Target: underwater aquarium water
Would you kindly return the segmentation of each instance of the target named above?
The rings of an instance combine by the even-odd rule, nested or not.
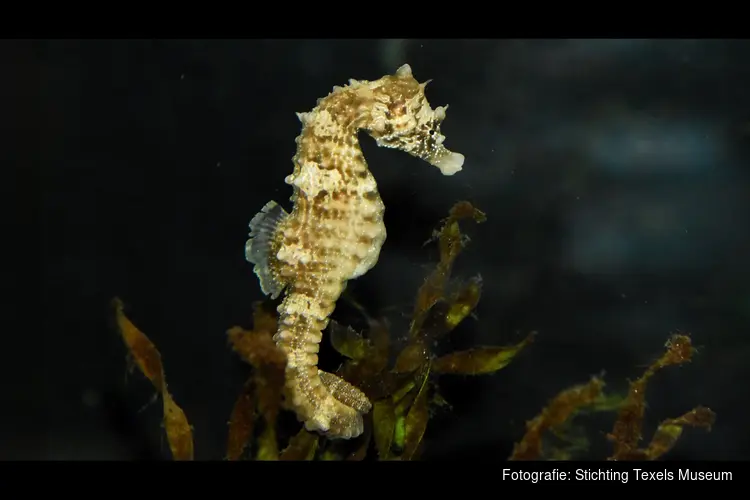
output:
[[[495,459],[740,460],[750,456],[744,381],[750,377],[750,236],[750,42],[739,40],[602,39],[172,40],[66,40],[5,40],[0,47],[11,69],[0,84],[12,97],[3,114],[13,118],[13,141],[39,189],[33,200],[37,217],[42,312],[26,318],[44,337],[22,332],[36,369],[10,355],[6,381],[9,406],[0,429],[0,457],[75,460],[191,459],[240,460],[450,460]],[[265,295],[245,253],[250,221],[270,199],[290,214],[293,186],[283,181],[293,172],[302,118],[337,86],[393,75],[406,64],[425,89],[434,114],[424,117],[426,145],[435,120],[446,118],[434,132],[457,155],[443,167],[377,145],[396,142],[397,126],[356,135],[383,204],[386,235],[375,266],[347,284],[323,332],[317,359],[321,384],[335,397],[364,409],[349,387],[357,388],[371,404],[359,436],[344,441],[306,430],[284,396],[289,359],[273,339],[279,328],[278,301]],[[412,116],[397,99],[375,108],[398,124]]]

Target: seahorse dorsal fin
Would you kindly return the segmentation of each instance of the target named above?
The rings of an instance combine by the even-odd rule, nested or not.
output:
[[[262,292],[274,299],[278,297],[287,284],[282,282],[273,266],[275,259],[271,259],[273,239],[279,223],[288,216],[286,211],[274,201],[270,201],[254,216],[249,224],[250,232],[245,248],[245,255],[248,262],[255,264],[253,272],[258,276]]]

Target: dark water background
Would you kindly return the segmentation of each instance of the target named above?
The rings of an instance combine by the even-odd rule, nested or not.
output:
[[[433,79],[427,93],[432,106],[450,104],[443,130],[448,147],[467,156],[464,170],[451,178],[399,151],[381,150],[366,136],[362,144],[386,205],[387,240],[377,267],[349,287],[374,313],[385,312],[397,325],[437,252],[421,245],[455,201],[470,200],[487,213],[488,222],[468,229],[473,241],[455,268],[458,276],[482,275],[486,287],[475,320],[467,320],[454,334],[454,346],[509,344],[533,329],[539,332],[536,343],[504,370],[492,376],[445,378],[442,385],[454,411],[437,416],[430,428],[424,458],[507,457],[525,425],[557,392],[605,370],[609,390],[620,391],[661,353],[670,332],[689,332],[700,351],[693,364],[660,372],[649,385],[646,437],[659,421],[705,404],[719,414],[714,431],[688,430],[668,458],[742,459],[750,455],[747,394],[750,354],[750,95],[750,42],[714,40],[575,40],[121,41],[68,41],[2,42],[16,69],[5,76],[5,90],[30,98],[30,109],[11,102],[10,113],[17,113],[21,145],[31,145],[40,191],[42,293],[50,313],[36,320],[48,334],[39,369],[10,384],[19,411],[4,415],[2,456],[65,459],[121,459],[169,456],[159,428],[160,403],[148,405],[152,391],[142,376],[127,376],[125,350],[109,321],[109,300],[117,294],[128,304],[130,316],[161,350],[170,390],[194,426],[197,458],[222,458],[228,417],[246,371],[228,348],[224,331],[235,324],[249,326],[251,303],[262,295],[243,253],[248,220],[271,198],[286,204],[291,191],[282,181],[289,172],[300,125],[294,112],[310,110],[317,99],[350,78],[376,79],[408,61],[419,81]],[[608,456],[604,434],[611,429],[611,415],[591,421],[592,458]]]

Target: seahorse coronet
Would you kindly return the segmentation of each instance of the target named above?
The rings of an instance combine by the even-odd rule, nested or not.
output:
[[[444,175],[452,175],[462,169],[464,157],[445,148],[440,126],[446,115],[447,105],[432,109],[424,94],[427,82],[420,83],[413,77],[411,67],[406,63],[394,73],[373,81],[351,79],[347,86],[337,86],[310,111],[296,113],[303,127],[296,140],[297,152],[293,158],[294,170],[284,181],[293,188],[293,209],[289,214],[275,201],[268,202],[249,224],[250,234],[245,247],[246,259],[253,264],[263,292],[273,298],[285,294],[278,308],[279,320],[274,340],[287,356],[286,377],[286,401],[308,430],[319,432],[331,438],[353,439],[363,433],[363,417],[373,405],[362,391],[335,375],[318,369],[318,343],[347,281],[363,275],[375,266],[387,235],[383,219],[385,208],[359,145],[357,132],[364,129],[382,147],[400,149],[439,168]]]

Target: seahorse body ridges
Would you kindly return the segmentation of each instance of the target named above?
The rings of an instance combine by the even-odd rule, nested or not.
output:
[[[337,376],[317,369],[319,345],[324,330],[347,281],[362,275],[375,265],[387,234],[383,221],[384,206],[359,145],[356,132],[364,129],[381,146],[403,150],[439,168],[444,175],[451,175],[463,168],[464,156],[445,149],[440,129],[447,107],[431,108],[424,94],[426,84],[415,81],[408,64],[376,81],[350,81],[348,86],[336,87],[309,112],[297,114],[303,126],[298,138],[293,172],[284,181],[293,187],[293,211],[289,213],[272,200],[250,221],[250,234],[246,246],[246,259],[253,264],[263,292],[274,298],[287,291],[279,307],[279,328],[273,340],[287,354],[286,381],[287,402],[308,430],[320,432],[334,438],[353,438],[363,433],[363,415],[371,409],[371,403],[361,391]]]

